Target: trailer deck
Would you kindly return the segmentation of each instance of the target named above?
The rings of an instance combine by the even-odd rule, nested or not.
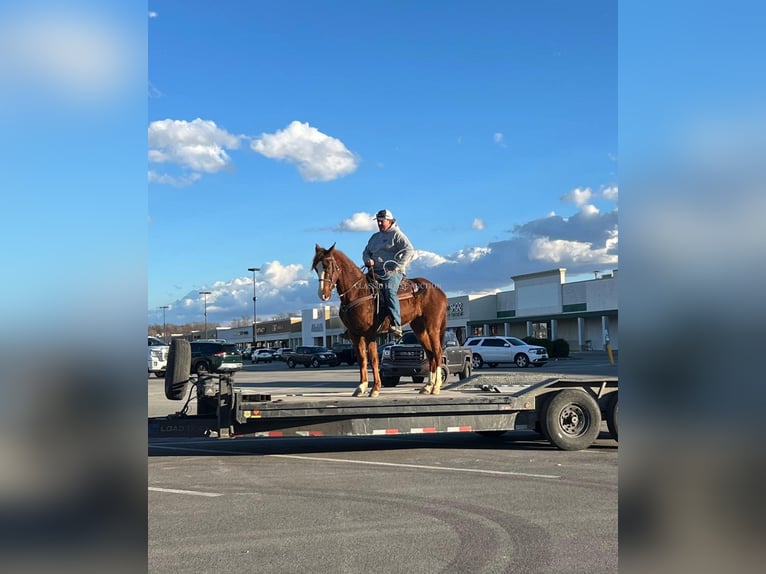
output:
[[[439,395],[421,395],[413,388],[385,389],[378,398],[352,397],[347,391],[282,394],[265,394],[232,386],[230,378],[220,377],[217,390],[211,394],[211,384],[197,385],[207,395],[198,393],[198,415],[187,415],[183,412],[149,419],[150,437],[192,436],[223,437],[356,436],[457,432],[475,432],[493,434],[522,429],[538,429],[559,448],[583,448],[592,442],[593,426],[599,426],[603,412],[616,439],[616,397],[618,381],[615,377],[572,376],[554,377],[528,373],[509,373],[494,375],[475,375],[444,387]],[[547,412],[547,406],[560,391],[570,391],[561,402],[564,406],[555,416]],[[560,439],[552,432],[561,425],[565,435]],[[566,436],[568,431],[578,441]]]

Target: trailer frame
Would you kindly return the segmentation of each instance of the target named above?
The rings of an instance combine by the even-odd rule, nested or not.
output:
[[[188,403],[178,413],[149,419],[149,436],[153,438],[176,437],[198,437],[221,438],[253,437],[268,438],[326,436],[369,436],[458,432],[474,432],[485,435],[499,435],[505,432],[526,429],[536,430],[560,450],[578,450],[589,447],[598,436],[602,420],[606,420],[611,436],[617,440],[617,403],[618,381],[617,377],[577,376],[554,376],[550,374],[513,372],[504,374],[478,374],[444,387],[439,395],[419,395],[416,389],[389,389],[376,398],[353,397],[347,392],[322,392],[291,394],[265,394],[235,387],[231,375],[225,374],[191,377]],[[197,415],[187,415],[187,405],[196,391]]]

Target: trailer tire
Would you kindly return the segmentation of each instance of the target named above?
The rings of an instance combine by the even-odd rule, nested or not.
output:
[[[608,429],[613,439],[616,441],[618,440],[618,393],[614,392],[608,403],[606,411],[606,421]]]
[[[556,393],[550,392],[541,396],[537,401],[537,419],[534,426],[534,431],[541,435],[542,437],[550,442],[550,439],[548,435],[544,421],[548,405],[551,399]]]
[[[549,441],[561,450],[581,450],[590,446],[599,435],[601,419],[599,404],[589,395],[583,391],[575,389],[566,389],[556,393],[550,400],[546,406],[542,420],[542,428]]]
[[[182,400],[186,393],[187,386],[191,377],[191,349],[189,341],[181,339],[173,339],[171,342],[165,374],[165,395],[168,400]]]

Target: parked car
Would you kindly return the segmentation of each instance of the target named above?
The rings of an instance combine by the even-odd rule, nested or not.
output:
[[[466,340],[465,346],[471,348],[474,368],[480,368],[485,364],[492,368],[502,363],[512,363],[521,368],[527,368],[530,364],[541,368],[548,360],[547,350],[543,347],[535,345],[530,345],[522,340],[515,337],[495,336],[487,336],[485,337],[473,337]]]
[[[302,364],[307,367],[310,366],[317,368],[321,365],[338,366],[339,362],[337,355],[331,350],[322,346],[300,346],[296,348],[295,352],[289,355],[286,362],[289,368],[293,368],[298,364]]]
[[[191,351],[191,372],[200,375],[208,373],[214,373],[231,372],[243,369],[243,356],[234,343],[226,343],[202,341],[194,341],[190,343]]]
[[[348,343],[335,343],[332,348],[332,350],[337,356],[340,363],[345,363],[349,365],[355,364],[357,360],[356,350],[352,344]]]
[[[167,365],[167,360],[170,348],[168,344],[159,338],[152,336],[148,336],[148,372],[153,373],[155,377],[160,378],[165,376]]]
[[[274,359],[274,353],[272,349],[266,348],[256,348],[252,353],[250,357],[252,363],[256,364],[260,362],[271,363]]]
[[[294,352],[291,348],[287,347],[282,347],[274,349],[274,359],[282,361],[286,361],[288,356]]]

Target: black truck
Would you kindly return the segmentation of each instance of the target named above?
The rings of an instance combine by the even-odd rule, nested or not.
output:
[[[400,377],[411,377],[413,382],[417,384],[422,383],[429,375],[429,368],[425,352],[412,331],[406,331],[400,341],[394,345],[384,346],[381,354],[379,370],[383,387],[395,387],[400,381]],[[447,382],[449,374],[457,374],[459,381],[471,376],[472,368],[472,352],[469,348],[460,346],[456,336],[451,331],[447,331],[442,345],[442,382]]]

